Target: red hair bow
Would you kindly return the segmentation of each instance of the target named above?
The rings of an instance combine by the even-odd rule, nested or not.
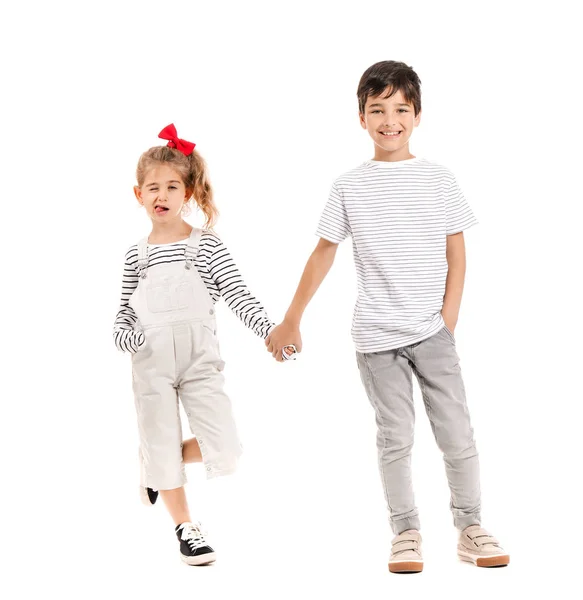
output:
[[[167,126],[160,132],[158,137],[169,141],[167,145],[168,147],[175,148],[187,156],[191,154],[195,148],[196,144],[181,139],[177,137],[177,132],[173,123]]]

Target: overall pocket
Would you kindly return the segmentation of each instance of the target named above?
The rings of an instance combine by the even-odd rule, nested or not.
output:
[[[168,280],[158,280],[149,285],[146,291],[146,301],[148,310],[154,313],[159,313],[184,310],[194,305],[194,290],[191,282],[180,279],[169,278]]]
[[[202,328],[205,333],[205,342],[207,345],[206,351],[210,354],[211,360],[215,365],[218,371],[223,371],[225,364],[221,357],[220,352],[219,341],[217,335],[216,321],[203,321],[201,324]]]

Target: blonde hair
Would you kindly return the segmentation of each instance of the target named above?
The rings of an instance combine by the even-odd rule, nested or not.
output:
[[[205,215],[204,229],[212,229],[216,223],[219,213],[213,199],[213,194],[209,179],[207,165],[201,155],[195,149],[190,155],[186,156],[177,149],[166,146],[157,146],[149,149],[140,156],[136,172],[136,177],[139,188],[143,185],[147,172],[153,167],[160,164],[167,164],[179,173],[187,190],[192,194],[185,204],[185,214],[189,213],[189,205],[192,199]]]

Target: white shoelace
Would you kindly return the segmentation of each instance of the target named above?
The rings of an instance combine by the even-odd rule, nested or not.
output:
[[[200,523],[190,523],[185,525],[182,529],[181,539],[187,542],[190,547],[193,551],[209,545],[205,539],[205,534],[202,530],[202,527]]]

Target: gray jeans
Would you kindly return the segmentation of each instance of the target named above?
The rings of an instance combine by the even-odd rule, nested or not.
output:
[[[479,462],[466,402],[465,391],[453,336],[445,326],[436,334],[421,342],[397,349],[371,353],[357,353],[358,366],[365,389],[376,414],[379,466],[393,532],[397,534],[409,529],[420,529],[420,524],[413,491],[411,471],[411,454],[414,437],[414,412],[412,378],[413,372],[419,383],[426,411],[438,446],[443,454],[451,496],[450,506],[456,527],[461,530],[472,524],[480,524],[480,499]]]

